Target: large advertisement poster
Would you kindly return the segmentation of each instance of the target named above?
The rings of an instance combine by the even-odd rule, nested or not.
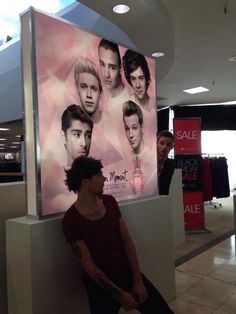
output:
[[[70,168],[71,164],[76,157],[81,155],[94,157],[101,160],[104,166],[103,171],[106,178],[104,193],[113,195],[119,200],[124,200],[152,195],[157,192],[156,129],[156,119],[155,60],[117,44],[84,31],[70,24],[35,10],[34,15],[35,42],[38,108],[38,142],[40,154],[41,202],[41,215],[46,215],[64,211],[75,201],[76,195],[68,191],[64,182],[66,169]]]

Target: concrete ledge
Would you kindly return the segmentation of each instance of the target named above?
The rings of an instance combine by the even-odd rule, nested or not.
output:
[[[5,224],[6,220],[9,219],[19,217],[27,214],[26,207],[26,189],[25,182],[11,182],[9,183],[1,183],[0,186],[0,313],[7,314],[7,285],[6,262],[6,247]]]

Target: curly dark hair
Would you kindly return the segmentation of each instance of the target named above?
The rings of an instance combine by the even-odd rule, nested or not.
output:
[[[99,173],[103,167],[103,166],[100,160],[95,159],[91,157],[80,156],[80,157],[75,158],[70,169],[69,170],[65,170],[66,174],[66,178],[65,183],[67,186],[69,191],[73,191],[75,193],[80,189],[81,183],[83,179],[90,179],[95,175]]]

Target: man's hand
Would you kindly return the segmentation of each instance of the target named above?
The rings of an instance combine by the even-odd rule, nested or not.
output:
[[[138,303],[139,304],[141,304],[145,302],[148,296],[147,290],[146,289],[144,285],[142,280],[141,280],[137,282],[134,282],[132,293],[135,299]]]
[[[121,305],[127,312],[133,310],[137,308],[138,304],[131,293],[124,291],[123,290],[118,300]]]

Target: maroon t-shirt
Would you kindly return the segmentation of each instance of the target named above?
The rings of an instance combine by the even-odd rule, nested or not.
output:
[[[101,268],[108,276],[115,277],[125,276],[131,273],[129,261],[125,252],[119,228],[119,222],[121,215],[118,204],[113,196],[109,195],[102,195],[103,202],[106,209],[105,215],[100,220],[90,220],[82,216],[73,204],[65,214],[63,218],[62,225],[65,238],[68,243],[72,243],[76,241],[84,240],[92,255],[93,259],[97,266]]]

